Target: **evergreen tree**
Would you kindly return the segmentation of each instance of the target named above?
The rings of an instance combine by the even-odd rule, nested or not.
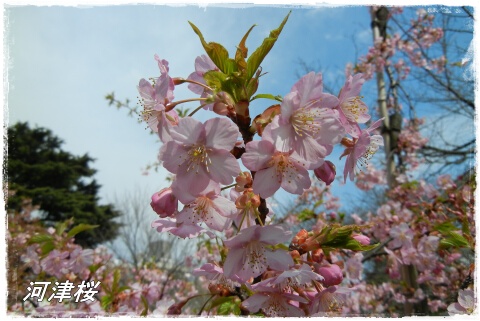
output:
[[[117,235],[119,224],[113,220],[121,214],[114,209],[113,205],[99,205],[97,195],[100,187],[93,177],[97,170],[90,168],[90,163],[94,161],[88,154],[81,156],[76,156],[61,149],[63,141],[54,135],[50,130],[43,128],[30,128],[28,123],[18,123],[8,128],[8,154],[6,168],[6,176],[8,183],[8,189],[16,193],[8,198],[7,209],[20,211],[22,199],[31,198],[34,205],[39,205],[42,213],[42,220],[47,226],[73,217],[75,224],[83,223],[99,226],[94,229],[77,235],[76,242],[84,246],[91,247],[99,243],[114,239]]]

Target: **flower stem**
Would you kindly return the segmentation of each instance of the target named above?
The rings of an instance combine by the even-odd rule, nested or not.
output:
[[[207,85],[190,79],[186,79],[182,78],[181,79],[177,79],[177,81],[183,83],[185,82],[194,84],[202,87],[208,90],[213,92],[213,89]]]
[[[206,105],[208,104],[206,103],[204,104],[203,104],[198,107],[189,114],[188,117],[190,117],[194,115],[195,113]]]
[[[236,182],[235,184],[233,184],[226,186],[222,187],[221,190],[222,191],[229,188],[236,186]]]
[[[182,103],[190,102],[195,101],[205,101],[208,99],[206,98],[191,98],[189,99],[181,100],[174,102],[171,103],[166,105],[165,107],[165,111],[167,112],[171,110],[177,106],[178,105]]]

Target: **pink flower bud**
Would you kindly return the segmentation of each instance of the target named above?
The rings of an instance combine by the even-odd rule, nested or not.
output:
[[[343,278],[343,273],[339,266],[335,264],[330,264],[332,265],[323,266],[317,269],[317,273],[323,276],[324,278],[323,284],[327,287],[340,284],[342,282]]]
[[[320,167],[314,170],[314,173],[317,178],[322,181],[326,183],[326,185],[330,185],[333,181],[335,178],[336,172],[336,168],[334,164],[329,161],[325,161]]]
[[[235,178],[236,184],[235,189],[237,192],[241,192],[245,190],[244,189],[252,186],[253,180],[251,175],[250,172],[246,171],[241,173]]]
[[[356,234],[352,235],[352,238],[359,242],[360,244],[365,245],[370,245],[370,238],[364,235],[359,234]]]
[[[176,197],[172,192],[171,188],[165,188],[160,191],[152,195],[152,200],[150,204],[153,210],[162,218],[170,216],[176,212],[178,208],[178,201]]]

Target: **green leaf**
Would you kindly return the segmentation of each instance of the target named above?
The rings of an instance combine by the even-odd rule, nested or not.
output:
[[[100,302],[101,300],[101,305],[104,310],[107,311],[109,307],[113,302],[113,296],[106,294],[108,295],[102,296]]]
[[[232,297],[218,297],[211,303],[210,308],[213,308],[218,306],[226,302],[232,301]]]
[[[367,251],[372,250],[379,246],[381,244],[379,243],[371,245],[362,245],[361,243],[354,239],[351,239],[347,241],[347,243],[341,248],[345,249],[349,249],[355,251]]]
[[[145,317],[143,316],[147,316],[148,312],[148,302],[146,298],[142,295],[141,296],[141,300],[144,308],[141,313],[140,316]]]
[[[36,234],[31,237],[28,242],[30,244],[35,243],[39,243],[50,242],[54,240],[53,236],[49,234]]]
[[[447,237],[444,238],[440,240],[439,248],[443,249],[447,249],[452,247],[456,248],[469,247],[469,244],[467,240],[461,234],[454,232],[449,232]]]
[[[445,223],[438,224],[433,227],[434,232],[435,230],[439,232],[444,235],[445,235],[451,232],[452,231],[457,230],[458,228],[450,222],[443,222]]]
[[[266,56],[274,45],[278,38],[284,26],[287,21],[291,12],[291,10],[284,19],[278,28],[270,32],[269,37],[265,38],[261,46],[257,48],[253,54],[248,58],[247,63],[247,79],[252,78],[255,73]]]
[[[229,58],[228,51],[221,45],[215,42],[211,42],[207,43],[204,38],[201,32],[193,23],[189,21],[189,23],[194,31],[198,36],[207,54],[212,60],[215,64],[223,73],[228,74],[232,73],[236,70],[236,66],[235,61]]]
[[[121,286],[121,287],[117,289],[117,294],[130,289],[132,288],[128,286]]]
[[[56,234],[60,236],[60,235],[64,234],[63,233],[69,225],[73,223],[73,219],[72,218],[70,219],[57,224],[56,227]]]
[[[236,302],[230,301],[229,301],[220,305],[218,309],[218,315],[227,315],[234,314],[238,315],[240,314],[240,310]]]
[[[204,78],[207,85],[213,89],[218,92],[223,90],[224,84],[227,80],[227,76],[224,73],[212,70],[205,73],[204,74]]]
[[[256,95],[249,100],[251,101],[261,98],[275,100],[281,102],[283,101],[282,97],[279,95],[273,96],[275,95],[269,94],[258,94]]]
[[[70,230],[67,234],[67,235],[69,238],[73,237],[79,233],[85,231],[93,229],[99,226],[100,225],[95,225],[83,224],[84,223],[77,225]]]
[[[298,213],[297,218],[298,216],[299,221],[303,222],[304,221],[315,218],[316,216],[315,212],[310,209],[305,209]]]
[[[247,68],[247,64],[245,60],[247,56],[248,52],[248,50],[245,45],[246,39],[247,39],[249,34],[256,25],[253,25],[247,32],[242,39],[237,48],[235,59],[237,66],[238,70],[242,71],[242,74]]]
[[[42,244],[40,248],[41,248],[41,251],[42,255],[46,255],[51,252],[51,251],[55,249],[55,245],[54,245],[53,241],[47,241]]]

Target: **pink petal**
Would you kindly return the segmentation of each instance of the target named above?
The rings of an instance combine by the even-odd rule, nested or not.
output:
[[[292,164],[295,168],[288,167],[286,171],[283,174],[281,185],[282,188],[289,193],[301,195],[304,191],[304,190],[309,188],[311,184],[311,181],[307,170],[298,164],[297,162],[293,161]]]
[[[252,141],[246,144],[246,152],[242,155],[241,159],[245,167],[253,171],[258,171],[266,167],[266,163],[271,160],[271,158],[275,150],[273,145],[271,142],[264,140],[260,141]]]
[[[300,96],[300,107],[306,105],[309,101],[314,100],[318,98],[322,95],[323,91],[323,82],[321,73],[316,74],[313,71],[302,77],[292,88],[291,91],[297,91]]]
[[[173,141],[169,141],[160,148],[158,159],[163,162],[162,165],[168,170],[172,173],[177,173],[180,167],[185,161],[188,155],[188,150],[184,147],[180,145]]]
[[[227,256],[223,267],[224,271],[224,275],[228,277],[229,278],[233,278],[237,275],[237,271],[241,269],[240,267],[243,265],[243,260],[246,254],[245,253],[245,249],[241,248],[231,248],[229,251]]]
[[[223,150],[214,150],[208,154],[212,163],[209,166],[210,176],[213,180],[222,184],[226,185],[231,183],[234,177],[236,177],[241,171],[240,167],[237,160],[229,151]]]
[[[282,119],[286,120],[286,122],[291,116],[295,110],[299,107],[300,103],[300,98],[301,98],[298,92],[294,91],[287,94],[283,99],[281,106],[281,111]]]
[[[255,193],[260,195],[263,198],[267,198],[273,195],[280,188],[281,182],[281,178],[277,177],[276,167],[270,167],[256,172],[252,187]]]
[[[231,249],[236,248],[243,248],[245,244],[249,242],[256,236],[257,232],[257,230],[261,228],[261,226],[257,225],[246,228],[240,231],[237,235],[232,238],[228,240],[224,241],[224,243],[227,247]]]
[[[289,269],[290,267],[294,265],[294,261],[289,253],[283,250],[279,249],[278,249],[274,251],[267,251],[266,254],[268,265],[268,267],[275,270],[282,271]]]
[[[294,128],[292,127],[290,123],[283,125],[279,123],[280,119],[279,116],[276,116],[269,125],[266,126],[262,135],[263,139],[272,141],[277,151],[288,152],[293,148],[295,142],[294,140],[296,135]]]
[[[259,234],[259,241],[271,245],[275,245],[284,242],[286,238],[290,237],[292,233],[291,231],[285,231],[283,227],[279,225],[268,225],[266,226],[257,228],[256,234]]]
[[[293,145],[294,150],[302,159],[314,164],[319,161],[319,158],[325,158],[328,154],[328,150],[326,146],[322,145],[317,141],[313,137],[306,136],[301,139],[297,140]],[[311,169],[313,168],[308,168]]]
[[[165,112],[162,112],[160,119],[158,121],[157,129],[160,140],[164,143],[166,143],[172,140],[170,132],[172,125],[168,119],[166,117]]]
[[[210,148],[217,149],[224,149],[230,151],[234,146],[237,140],[237,138],[240,134],[237,126],[235,125],[229,120],[225,118],[220,118],[216,118],[210,119],[205,122],[206,141],[205,145]]]
[[[199,121],[191,117],[180,118],[178,125],[171,129],[171,135],[172,137],[177,143],[191,146],[201,141],[205,134],[204,132],[204,128],[203,124]]]
[[[269,301],[269,296],[260,293],[256,293],[244,301],[243,300],[242,304],[249,312],[255,313],[264,307],[265,302]]]
[[[188,162],[184,162],[178,169],[176,179],[178,186],[177,190],[184,191],[191,195],[198,196],[209,185],[211,180],[209,175],[203,166],[199,166],[196,170],[188,170]],[[178,195],[182,194],[180,193],[175,193]]]
[[[214,206],[220,215],[227,217],[231,217],[233,214],[234,216],[237,211],[237,207],[236,209],[235,203],[222,196],[219,195],[212,197],[212,199]]]

